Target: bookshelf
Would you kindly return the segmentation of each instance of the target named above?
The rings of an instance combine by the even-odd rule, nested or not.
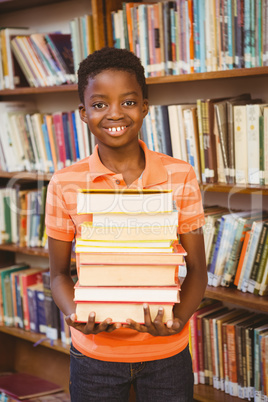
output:
[[[254,97],[261,97],[268,102],[266,90],[268,83],[268,67],[255,67],[257,68],[241,69],[160,77],[151,77],[147,79],[150,103],[157,104],[167,104],[183,102],[192,102],[201,97],[232,96],[241,93],[246,89]],[[69,366],[69,347],[65,346],[59,341],[52,344],[42,336],[14,328],[0,326],[0,352],[1,356],[0,371],[19,370],[34,373],[52,381],[56,378],[58,383],[68,390]],[[36,16],[35,25],[41,24],[49,16],[53,17],[50,26],[55,24],[55,11],[64,10],[62,19],[70,19],[74,11],[72,1],[34,0],[21,1],[10,1],[0,1],[0,8],[1,18],[7,17],[7,22],[12,21],[17,24],[21,16],[26,25],[31,23],[31,17]],[[0,101],[21,99],[34,100],[43,111],[54,110],[59,102],[62,109],[72,104],[74,108],[78,105],[77,84],[38,88],[17,88],[13,90],[8,89],[0,91]],[[239,198],[238,202],[246,209],[252,198],[257,196],[261,201],[261,205],[268,206],[268,186],[235,186],[224,184],[200,184],[206,202],[212,204],[216,201],[226,206],[228,197],[235,193]],[[262,312],[268,313],[268,297],[259,297],[249,294],[239,292],[232,288],[221,288],[207,287],[206,296],[215,299],[234,305]],[[0,260],[2,265],[16,262],[17,254],[46,261],[48,257],[48,251],[41,248],[23,248],[10,244],[0,245]],[[215,401],[234,402],[239,399],[228,395],[209,386],[197,385],[195,389],[195,401]],[[15,177],[20,180],[32,182],[48,182],[52,174],[42,174],[30,172],[0,172],[0,183],[2,187]],[[88,1],[80,0],[76,2],[77,13],[88,12]],[[45,30],[49,27],[46,21]]]

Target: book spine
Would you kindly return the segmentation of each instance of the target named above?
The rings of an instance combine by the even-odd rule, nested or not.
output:
[[[248,180],[249,184],[259,184],[260,179],[259,170],[260,151],[259,138],[259,127],[260,105],[246,105],[247,121],[247,128],[248,150]]]
[[[200,23],[199,8],[199,4],[198,0],[193,0],[193,25],[194,45],[194,72],[198,73],[201,72],[201,68],[200,45]]]
[[[268,260],[268,236],[266,233],[266,239],[264,244],[262,253],[260,258],[259,267],[257,274],[256,282],[255,283],[254,294],[258,295],[259,293],[262,282],[265,272],[265,266]],[[267,228],[267,224],[265,224],[266,230]]]
[[[253,293],[255,287],[259,269],[260,265],[261,258],[268,234],[268,225],[264,224],[262,228],[262,229],[258,243],[257,249],[253,265],[248,283],[248,292]]]
[[[228,368],[230,379],[229,387],[230,395],[233,396],[238,396],[238,391],[237,374],[236,353],[235,331],[235,330],[234,326],[230,324],[231,325],[227,325],[227,334],[228,356]]]
[[[264,152],[265,148],[264,137],[264,116],[260,116],[259,119],[259,184],[261,185],[265,185],[265,156]]]
[[[234,56],[233,37],[234,34],[233,29],[233,4],[232,0],[228,0],[227,7],[228,15],[227,19],[228,41],[228,54],[227,63],[228,69],[233,69],[234,67]]]
[[[244,0],[244,54],[245,68],[250,68],[251,66],[251,27],[250,23],[251,5],[251,0]]]

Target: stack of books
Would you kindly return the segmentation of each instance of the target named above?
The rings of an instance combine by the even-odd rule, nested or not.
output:
[[[79,282],[75,286],[75,296],[77,320],[83,322],[88,321],[88,315],[93,310],[96,314],[96,322],[100,322],[109,317],[115,322],[125,323],[128,317],[143,324],[144,320],[143,303],[149,303],[152,319],[156,316],[160,306],[164,307],[164,322],[172,318],[172,311],[174,304],[180,301],[179,293],[181,280],[186,276],[186,268],[184,258],[186,253],[177,240],[178,211],[173,209],[172,190],[143,190],[126,189],[122,190],[82,190],[78,193],[77,204],[77,214],[92,214],[92,222],[84,221],[81,225],[81,232],[76,241],[76,248],[79,276]]]

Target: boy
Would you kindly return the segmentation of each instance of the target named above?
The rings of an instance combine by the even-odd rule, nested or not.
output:
[[[204,223],[204,218],[199,189],[193,169],[189,164],[159,153],[149,151],[144,143],[137,138],[144,118],[148,112],[147,90],[144,75],[144,70],[138,58],[128,50],[104,48],[88,56],[80,65],[78,73],[78,87],[81,103],[79,107],[81,119],[86,123],[96,138],[97,145],[92,155],[79,162],[56,173],[49,184],[46,211],[46,224],[49,246],[51,277],[51,288],[55,302],[67,317],[66,321],[70,325],[72,336],[70,378],[70,390],[72,401],[80,402],[93,401],[127,401],[131,382],[134,385],[137,401],[184,401],[193,401],[193,378],[188,343],[189,332],[188,321],[202,299],[207,282],[206,266],[202,231],[201,227]],[[79,225],[86,217],[76,214],[76,197],[78,188],[134,188],[172,188],[179,215],[178,233],[182,244],[188,254],[186,261],[188,272],[181,291],[181,302],[174,309],[174,320],[162,323],[163,309],[160,308],[156,317],[151,317],[148,306],[144,305],[145,325],[134,322],[130,316],[126,326],[112,322],[113,310],[104,322],[95,324],[95,312],[89,312],[88,323],[75,323],[75,305],[73,299],[73,284],[70,274],[71,243],[74,237],[79,235]]]

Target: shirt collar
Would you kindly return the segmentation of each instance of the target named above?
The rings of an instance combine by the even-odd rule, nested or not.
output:
[[[168,173],[165,167],[162,162],[161,158],[159,154],[148,149],[146,145],[143,141],[139,140],[139,143],[144,152],[145,156],[145,169],[143,173],[141,178],[143,187],[161,184],[168,181]],[[91,180],[94,181],[101,176],[108,175],[116,175],[116,173],[111,171],[103,165],[99,157],[98,150],[98,145],[96,145],[92,154],[89,158],[89,167]]]

